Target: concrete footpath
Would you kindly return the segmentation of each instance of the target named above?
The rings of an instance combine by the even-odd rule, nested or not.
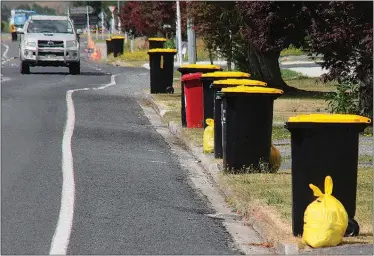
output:
[[[300,249],[298,244],[294,243],[286,243],[279,241],[281,242],[275,242],[274,246],[278,254],[313,254],[322,255],[326,254],[333,255],[340,255],[344,254],[347,255],[351,254],[360,255],[373,255],[373,244],[365,245],[346,245],[328,248],[313,249],[309,247],[302,249]],[[204,154],[202,146],[196,146],[190,141],[183,136],[181,124],[171,121],[167,125],[171,134],[172,134],[178,138],[194,156],[200,163],[211,177],[213,181],[217,184],[219,183],[219,173],[223,170],[221,165],[217,163],[212,154]],[[259,233],[261,237],[266,238],[267,236],[266,230],[273,221],[265,211],[262,215],[260,208],[258,216],[248,216],[248,223]],[[146,99],[150,102],[152,107],[161,118],[167,112],[164,107],[156,102],[151,94],[146,93]],[[230,191],[220,188],[222,193],[226,196],[230,195]]]

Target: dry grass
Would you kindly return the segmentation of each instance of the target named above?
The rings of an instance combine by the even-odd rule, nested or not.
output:
[[[180,97],[181,99],[181,93],[180,88],[178,88],[174,87],[174,94],[156,94],[152,95],[156,102],[162,106],[162,108],[167,112],[163,115],[164,123],[168,123],[172,121],[176,122],[180,122],[181,120],[181,102]]]
[[[294,79],[285,79],[285,82],[289,85],[293,87],[295,87],[299,89],[311,91],[330,92],[335,90],[335,88],[336,82],[323,83],[319,78],[303,78],[301,79],[298,78]]]
[[[273,232],[277,230],[282,235],[278,237],[279,240],[288,239],[292,239],[291,226],[292,222],[291,179],[290,171],[273,174],[221,174],[221,186],[228,188],[232,192],[227,201],[236,209],[241,213],[245,215],[252,214],[254,210],[252,206],[256,208],[263,207],[268,218],[276,221]],[[343,239],[347,243],[373,243],[372,230],[372,215],[373,209],[372,190],[373,192],[372,184],[373,176],[371,168],[361,168],[358,173],[358,181],[357,204],[356,215],[355,219],[359,222],[361,230],[361,236]]]
[[[302,114],[315,113],[324,112],[328,112],[327,103],[324,99],[302,98],[303,99],[293,98],[288,98],[284,97],[284,98],[281,97],[274,101],[274,121],[280,121],[284,122],[288,120],[288,117]]]
[[[284,95],[277,99],[274,103],[274,121],[279,122],[285,122],[291,116],[303,114],[324,112],[328,112],[328,104],[324,97],[323,93],[331,92],[335,90],[335,82],[324,83],[318,78],[310,78],[306,77],[301,74],[291,70],[282,70],[282,76],[287,84],[291,86],[299,89],[308,91],[313,92],[320,92],[318,93],[300,94],[288,95]]]
[[[204,129],[202,128],[183,128],[182,133],[183,131],[183,136],[184,136],[196,146],[200,146],[201,147],[203,143],[203,137]]]

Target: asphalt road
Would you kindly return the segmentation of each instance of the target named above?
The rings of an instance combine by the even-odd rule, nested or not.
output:
[[[19,75],[19,66],[18,53],[17,43],[4,42],[10,46],[6,61],[2,64],[1,105],[2,109],[1,136],[2,177],[1,254],[49,254],[53,243],[57,253],[67,246],[66,254],[241,254],[233,245],[233,240],[219,219],[210,217],[213,211],[205,198],[198,193],[190,185],[186,171],[163,138],[151,125],[135,99],[148,85],[148,71],[144,69],[110,67],[93,63],[82,57],[82,75],[73,76],[68,74],[68,68],[31,68],[31,75]],[[69,222],[69,212],[73,211],[73,222]],[[69,132],[73,126],[74,130],[70,141]],[[6,49],[2,44],[2,56]],[[117,84],[109,84],[113,78]],[[62,195],[67,196],[61,200]]]

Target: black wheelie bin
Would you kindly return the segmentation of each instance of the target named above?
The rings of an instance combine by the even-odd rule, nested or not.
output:
[[[215,158],[222,158],[223,154],[222,149],[222,131],[221,102],[222,96],[218,94],[222,88],[235,87],[240,85],[251,86],[267,86],[267,83],[262,81],[247,79],[228,79],[224,80],[215,80],[211,86],[214,96],[214,150],[214,154]]]
[[[156,48],[148,51],[150,64],[150,94],[161,93],[174,93],[173,83],[174,63],[174,55],[178,52],[174,49],[164,49]]]
[[[291,132],[292,182],[292,225],[293,235],[297,236],[303,234],[304,214],[306,208],[315,198],[310,191],[309,184],[313,184],[323,189],[324,180],[327,175],[331,176],[334,182],[333,194],[344,206],[348,214],[349,220],[346,236],[351,236],[359,234],[359,225],[354,219],[356,207],[357,175],[358,167],[359,133],[372,123],[369,118],[355,115],[341,114],[309,114],[290,117],[284,127]]]
[[[273,114],[273,108],[274,100],[284,93],[282,90],[273,88],[254,86],[237,86],[237,87],[222,88],[222,120],[223,130],[222,134],[223,158],[223,163],[225,171],[233,173],[244,173],[256,171],[268,171],[271,146]]]

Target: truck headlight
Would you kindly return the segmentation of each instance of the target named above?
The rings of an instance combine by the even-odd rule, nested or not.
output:
[[[70,41],[66,41],[66,47],[69,48],[77,48],[78,44],[77,40],[68,40]]]
[[[28,47],[36,47],[36,42],[34,41],[30,41],[26,40],[25,42],[25,46]]]

